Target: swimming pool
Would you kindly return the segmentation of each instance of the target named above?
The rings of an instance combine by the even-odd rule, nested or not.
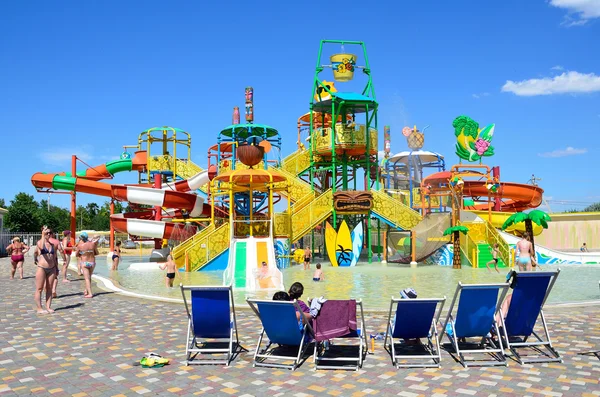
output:
[[[451,300],[459,280],[464,284],[504,282],[507,270],[502,270],[500,274],[483,269],[465,268],[457,270],[448,267],[434,266],[422,266],[415,268],[397,264],[360,263],[355,267],[343,267],[335,268],[325,265],[324,270],[326,282],[312,282],[314,264],[312,271],[304,271],[300,265],[283,270],[284,280],[287,289],[295,281],[302,282],[305,288],[304,298],[322,296],[331,299],[363,298],[365,310],[385,310],[389,308],[389,302],[392,295],[398,297],[401,289],[412,287],[418,292],[419,297],[446,297]],[[98,257],[95,274],[101,275],[111,279],[124,289],[132,292],[149,295],[181,299],[180,288],[169,289],[164,286],[165,273],[154,263],[134,264],[146,261],[146,257],[123,257],[119,271],[110,271],[105,257]],[[561,271],[553,290],[548,299],[548,303],[580,302],[600,299],[599,281],[600,277],[600,265],[569,265],[561,267]],[[177,273],[174,285],[222,285],[222,271],[207,272]],[[234,295],[237,305],[245,306],[245,298],[250,297],[270,299],[272,292],[260,291],[253,293],[234,289]],[[557,267],[544,266],[544,270],[553,270]],[[144,267],[143,271],[135,267]]]

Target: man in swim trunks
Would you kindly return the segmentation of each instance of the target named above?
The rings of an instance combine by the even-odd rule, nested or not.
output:
[[[14,277],[16,270],[19,270],[20,279],[23,279],[24,254],[29,251],[30,248],[25,244],[21,242],[19,237],[14,237],[11,244],[6,247],[6,251],[11,255],[10,258],[12,267],[11,271],[11,275],[10,280],[14,279]]]
[[[535,255],[533,251],[533,247],[530,241],[529,233],[525,232],[522,239],[516,245],[518,253],[517,264],[520,271],[532,271],[532,257]]]
[[[304,249],[304,270],[309,269],[310,269],[310,262],[312,254],[312,252],[311,250],[307,245]]]
[[[173,287],[174,280],[176,273],[177,269],[176,267],[176,263],[174,262],[171,254],[170,253],[167,257],[167,262],[166,262],[158,267],[162,270],[168,269],[167,270],[166,277],[165,279],[166,287],[171,288]]]
[[[96,263],[95,258],[98,254],[97,243],[98,239],[95,238],[90,241],[87,233],[83,231],[80,235],[80,240],[76,247],[78,256],[81,262],[85,283],[84,298],[93,298],[91,280]]]

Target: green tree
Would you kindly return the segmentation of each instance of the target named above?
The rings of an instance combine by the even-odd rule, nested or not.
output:
[[[41,200],[38,209],[38,218],[41,224],[47,225],[59,234],[62,230],[68,230],[70,227],[70,212],[64,208],[52,205],[51,204],[48,211],[48,202],[45,200]]]
[[[600,202],[598,202],[591,205],[590,205],[583,209],[583,212],[600,212]],[[0,207],[2,206],[0,203]]]
[[[77,220],[76,227],[80,230],[92,229],[92,223],[93,219],[90,216],[86,208],[86,207],[79,205],[76,210],[76,218]]]
[[[6,204],[4,199],[2,198],[0,198],[0,208],[5,208],[6,210]]]
[[[8,213],[4,216],[5,227],[14,232],[39,232],[41,225],[39,218],[39,206],[32,195],[21,192],[14,197],[7,209]]]

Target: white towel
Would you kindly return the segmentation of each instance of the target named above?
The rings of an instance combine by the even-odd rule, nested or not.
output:
[[[327,301],[322,295],[321,297],[312,299],[310,309],[310,313],[313,318],[317,316],[320,310],[323,303]]]

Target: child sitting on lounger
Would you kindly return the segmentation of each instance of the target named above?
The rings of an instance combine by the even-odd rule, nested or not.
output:
[[[290,297],[288,293],[284,291],[277,291],[273,296],[272,300],[275,301],[291,301]],[[299,329],[302,330],[303,328],[303,321],[301,318],[301,313],[299,313],[296,309],[296,316],[298,321]]]
[[[313,281],[317,282],[319,281],[323,281],[325,280],[323,271],[321,269],[321,264],[319,263],[316,264],[316,269],[313,275]]]
[[[306,304],[306,303],[299,299],[302,295],[304,291],[303,285],[299,282],[294,282],[291,286],[288,293],[289,293],[290,300],[297,300],[298,304],[304,315],[306,321],[311,321],[312,317],[310,314],[310,308]]]

